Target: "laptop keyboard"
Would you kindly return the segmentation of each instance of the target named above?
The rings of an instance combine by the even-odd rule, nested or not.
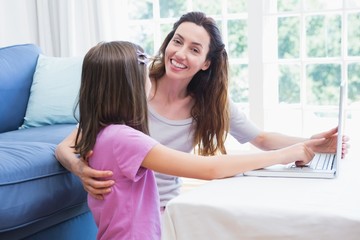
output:
[[[332,167],[334,161],[333,161],[336,155],[334,154],[330,154],[323,153],[319,154],[316,154],[311,162],[310,161],[307,165],[300,167],[299,167],[294,164],[291,165],[291,168],[302,168],[306,167],[317,170],[330,170]]]
[[[318,170],[328,170],[332,168],[332,164],[335,156],[334,154],[316,154],[314,158],[308,165],[310,168]]]

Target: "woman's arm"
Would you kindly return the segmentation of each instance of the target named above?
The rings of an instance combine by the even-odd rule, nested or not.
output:
[[[309,139],[304,138],[289,136],[283,134],[270,132],[262,132],[250,142],[258,148],[265,150],[273,150],[282,148],[298,143],[305,141]],[[312,151],[322,153],[335,153],[337,145],[337,127],[327,131],[316,134],[310,137],[310,139],[319,139],[323,138],[325,140],[317,144],[312,145]],[[342,153],[343,157],[347,154],[349,146],[348,142],[349,140],[348,136],[343,136]]]
[[[154,147],[147,155],[143,161],[141,166],[154,170],[154,171],[171,175],[208,180],[229,177],[244,172],[277,164],[285,164],[295,162],[300,165],[303,165],[309,162],[313,157],[315,153],[311,150],[311,146],[321,143],[325,139],[313,139],[287,147],[282,149],[252,154],[230,155],[223,155],[207,157],[190,154],[181,152],[171,149],[159,144]]]
[[[297,137],[274,132],[269,132],[263,131],[256,127],[256,125],[250,121],[242,111],[230,100],[230,134],[241,143],[249,142],[258,148],[264,150],[274,150],[279,149],[298,143],[308,140],[307,138]],[[335,152],[337,143],[337,128],[334,128],[327,131],[314,135],[309,139],[322,138],[328,139],[311,150],[317,152]],[[343,157],[347,154],[349,146],[348,142],[349,140],[348,136],[343,136]]]
[[[274,150],[279,149],[308,140],[309,139],[303,138],[290,136],[279,133],[273,132],[267,132],[263,131],[253,139],[253,140],[249,142],[261,150]]]
[[[108,177],[112,176],[112,171],[101,171],[95,170],[89,167],[86,161],[78,158],[71,146],[73,146],[76,138],[77,129],[76,129],[58,145],[55,151],[56,158],[63,166],[71,172],[78,176],[82,182],[85,190],[94,197],[98,199],[103,199],[103,195],[108,193],[111,191],[111,187],[114,183],[114,181],[110,180],[105,181],[96,179],[101,178]]]

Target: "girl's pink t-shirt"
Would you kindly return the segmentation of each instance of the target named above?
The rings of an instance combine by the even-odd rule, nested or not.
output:
[[[131,240],[157,240],[161,238],[159,197],[156,183],[154,175],[152,171],[141,166],[143,160],[148,153],[158,142],[143,133],[125,125],[110,125],[101,131],[98,135],[96,143],[93,150],[93,154],[89,160],[89,164],[92,168],[100,170],[109,170],[113,171],[113,175],[110,179],[114,179],[115,183],[110,194],[105,195],[105,200],[97,200],[88,194],[88,205],[91,210],[98,228],[97,239],[114,239],[118,240],[122,239]]]

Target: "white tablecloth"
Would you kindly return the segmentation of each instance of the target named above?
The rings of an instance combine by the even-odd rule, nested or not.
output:
[[[163,240],[227,240],[250,239],[302,239],[351,240],[360,239],[360,159],[349,158],[340,162],[340,173],[336,179],[305,179],[249,177],[239,176],[227,179],[211,181],[170,201],[163,215]]]

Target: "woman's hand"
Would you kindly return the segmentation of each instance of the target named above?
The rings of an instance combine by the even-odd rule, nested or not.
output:
[[[337,144],[337,135],[338,129],[337,127],[328,131],[316,134],[311,137],[311,139],[319,139],[323,138],[325,140],[316,144],[309,145],[309,147],[311,147],[314,152],[325,153],[334,153],[336,152]],[[342,139],[342,157],[343,159],[348,152],[349,145],[348,143],[349,139],[347,136],[343,136]]]
[[[104,195],[110,193],[111,191],[111,187],[116,183],[112,180],[103,180],[104,178],[108,178],[112,176],[112,171],[104,171],[96,170],[94,169],[89,166],[87,161],[82,158],[78,161],[77,171],[77,175],[80,179],[82,183],[84,188],[90,195],[99,200],[103,200],[104,199]],[[91,156],[92,152],[90,152],[87,157]]]
[[[322,139],[311,139],[303,142],[298,143],[278,150],[281,154],[279,155],[281,156],[283,160],[282,164],[287,164],[295,162],[296,166],[303,166],[310,162],[313,158],[315,154],[315,152],[313,151],[311,146],[321,144],[323,144],[321,143],[326,140]]]

